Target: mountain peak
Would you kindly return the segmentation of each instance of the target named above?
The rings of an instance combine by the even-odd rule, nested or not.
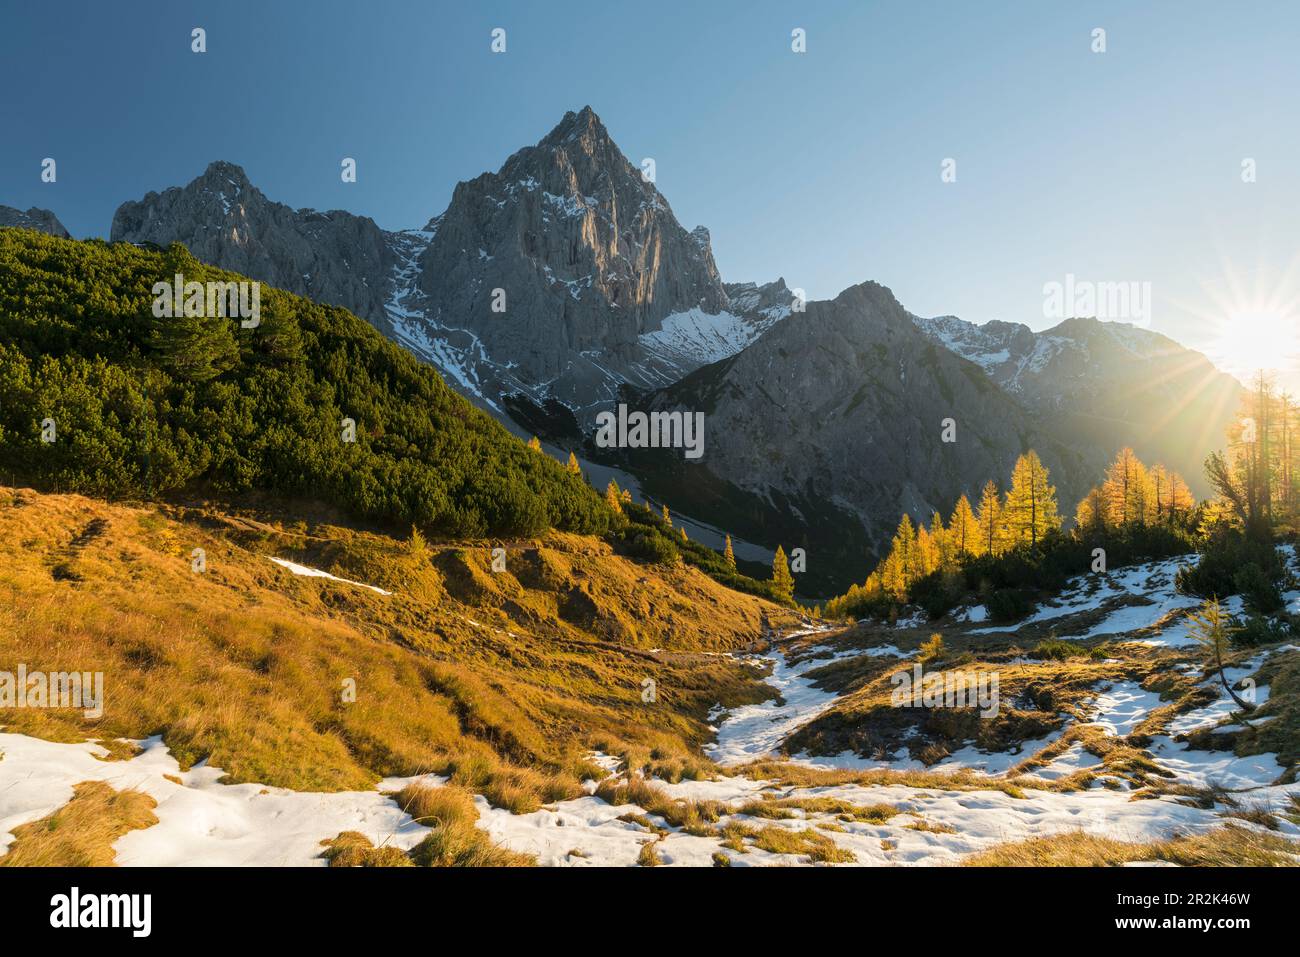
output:
[[[251,185],[249,180],[243,168],[236,164],[223,160],[216,160],[209,164],[202,175],[198,179],[205,181],[216,181],[242,187]]]
[[[590,153],[595,148],[614,145],[607,129],[600,118],[590,106],[584,106],[579,112],[568,111],[561,120],[539,143],[539,147],[558,148],[564,144],[576,141],[584,141]]]

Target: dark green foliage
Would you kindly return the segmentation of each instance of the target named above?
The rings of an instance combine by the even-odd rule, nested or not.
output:
[[[40,486],[116,496],[138,496],[199,487],[231,498],[261,490],[335,504],[358,516],[453,537],[536,535],[551,526],[584,533],[604,533],[611,516],[598,495],[548,457],[534,452],[447,387],[436,373],[351,314],[263,286],[260,327],[244,330],[237,319],[173,320],[154,319],[152,286],[181,272],[187,281],[237,281],[242,277],[205,266],[178,244],[161,253],[127,245],[64,240],[25,230],[0,229],[0,468]],[[57,442],[40,443],[40,421],[47,416],[56,420]],[[356,443],[341,441],[342,418],[356,420]]]
[[[1176,583],[1180,592],[1203,598],[1222,598],[1241,593],[1256,611],[1267,613],[1278,610],[1283,605],[1279,587],[1285,572],[1281,559],[1271,542],[1255,540],[1236,529],[1226,528],[1218,531],[1202,544],[1200,561],[1194,566],[1185,566],[1178,571]]]
[[[239,349],[233,330],[238,326],[227,318],[178,315],[173,317],[154,318],[149,337],[149,346],[158,364],[178,382],[206,382],[231,370],[239,361]]]
[[[1016,621],[1028,615],[1034,607],[1034,593],[1031,589],[1002,588],[990,592],[985,600],[985,603],[990,619],[997,622],[1011,622]]]
[[[698,568],[720,583],[732,589],[778,602],[783,601],[773,592],[771,581],[761,581],[743,574],[728,565],[721,554],[697,542],[684,540],[664,522],[661,514],[642,505],[627,503],[623,506],[626,521],[620,528],[610,533],[609,540],[619,551],[638,560],[659,563],[670,563],[679,559]]]
[[[640,528],[632,527],[620,536],[619,541],[626,546],[627,553],[638,560],[655,564],[673,564],[679,560],[680,554],[676,545],[671,539],[652,528]]]
[[[1027,653],[1027,657],[1042,660],[1064,661],[1074,657],[1088,656],[1088,650],[1075,643],[1052,636],[1039,642],[1033,650]]]
[[[1279,619],[1257,614],[1246,616],[1245,622],[1235,621],[1239,629],[1232,636],[1233,645],[1239,647],[1251,647],[1291,640],[1295,633],[1295,619],[1291,616],[1283,616]]]
[[[938,587],[927,590],[925,594],[917,596],[917,602],[926,614],[929,620],[936,621],[944,617],[960,604],[963,596],[962,591],[940,583]]]
[[[1277,581],[1269,576],[1260,566],[1252,562],[1241,567],[1234,576],[1233,581],[1248,607],[1258,613],[1267,615],[1281,610],[1284,606],[1284,600]]]

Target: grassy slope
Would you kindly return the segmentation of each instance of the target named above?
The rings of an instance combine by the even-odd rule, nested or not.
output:
[[[6,715],[9,730],[64,740],[161,735],[185,765],[206,756],[235,780],[323,790],[371,787],[381,775],[439,771],[516,810],[575,792],[588,747],[679,765],[709,736],[706,715],[714,704],[760,700],[768,694],[751,669],[707,652],[736,648],[755,639],[763,609],[776,622],[787,612],[756,598],[729,591],[693,568],[641,566],[618,556],[597,539],[555,532],[540,540],[475,542],[424,546],[327,523],[283,525],[267,512],[236,515],[207,506],[129,506],[69,495],[3,490],[0,498],[0,658],[36,669],[104,671],[106,706],[102,720],[88,723],[79,712],[15,710]],[[387,597],[354,585],[292,575],[267,559],[274,554],[393,591]],[[490,547],[507,546],[507,572],[490,572]],[[190,553],[199,546],[207,551],[207,573],[191,572]],[[642,703],[641,681],[657,682],[657,702]],[[343,702],[344,679],[356,680],[356,702]]]

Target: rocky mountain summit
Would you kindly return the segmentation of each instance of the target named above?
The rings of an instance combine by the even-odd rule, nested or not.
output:
[[[147,194],[142,200],[122,204],[113,217],[110,240],[163,245],[183,242],[197,258],[324,303],[341,305],[382,328],[385,321],[386,289],[394,257],[386,234],[369,218],[342,211],[297,210],[270,200],[250,182],[241,167],[220,160],[209,165],[203,174],[185,186]]]
[[[663,362],[643,336],[661,331],[668,317],[693,310],[717,317],[729,302],[713,259],[707,230],[686,231],[677,221],[663,195],[621,153],[592,109],[567,115],[542,141],[511,156],[500,170],[457,185],[448,209],[426,227],[431,239],[416,260],[426,328],[452,327],[471,334],[484,355],[509,368],[496,370],[503,384],[538,396],[555,395],[580,409],[612,398],[623,380],[645,385],[663,384],[680,375],[680,365]]]
[[[0,205],[0,228],[11,227],[32,229],[62,238],[70,238],[70,234],[54,214],[50,210],[34,207],[24,211],[12,207]]]

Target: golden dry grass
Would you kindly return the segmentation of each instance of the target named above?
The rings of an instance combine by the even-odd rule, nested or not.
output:
[[[415,865],[410,857],[397,848],[389,846],[376,848],[368,838],[358,832],[348,831],[340,833],[336,838],[321,842],[326,848],[321,856],[327,860],[330,867],[411,867]]]
[[[1017,798],[1025,798],[1024,787],[1038,785],[1023,778],[991,778],[978,772],[966,770],[943,771],[854,770],[815,768],[786,761],[760,760],[741,766],[727,768],[728,772],[789,787],[831,787],[847,785],[874,786],[893,785],[942,790],[998,790]]]
[[[494,844],[488,835],[474,826],[479,816],[470,790],[454,785],[438,786],[416,782],[406,786],[394,797],[398,805],[419,823],[434,830],[410,852],[409,860],[422,866],[443,867],[496,867],[529,866],[536,862],[531,856],[510,851]]]
[[[637,859],[637,865],[643,867],[649,867],[660,866],[663,862],[656,848],[658,840],[651,840],[642,844]]]
[[[127,832],[155,825],[159,819],[152,813],[157,801],[142,792],[131,790],[117,791],[100,781],[88,781],[74,785],[74,795],[69,802],[42,819],[14,828],[15,841],[0,859],[0,867],[95,867],[112,866],[115,862],[114,842]]]
[[[857,859],[851,851],[839,847],[828,837],[812,829],[794,830],[775,825],[770,825],[758,830],[752,837],[755,847],[776,854],[791,854],[804,856],[812,863],[855,863]]]
[[[597,743],[685,775],[710,774],[697,749],[710,737],[707,712],[715,705],[761,701],[771,693],[750,668],[711,652],[749,644],[764,611],[777,620],[788,613],[758,599],[730,591],[690,567],[663,569],[631,563],[597,540],[559,533],[538,541],[424,544],[320,522],[287,520],[270,508],[238,514],[210,506],[129,506],[69,495],[0,490],[0,657],[44,670],[103,671],[106,701],[104,717],[90,722],[79,711],[21,710],[5,716],[9,730],[59,740],[138,738],[159,733],[184,768],[205,757],[233,782],[259,782],[305,790],[365,789],[384,776],[438,772],[512,810],[524,811],[580,793],[580,777],[600,774],[582,756]],[[389,597],[355,585],[293,575],[268,559],[280,556],[393,591]],[[490,547],[507,546],[507,572],[490,571]],[[206,550],[207,572],[191,571],[192,549]],[[656,680],[657,701],[641,701],[641,680]]]
[[[892,754],[906,747],[911,757],[926,764],[936,763],[953,751],[972,744],[979,749],[1005,751],[1058,730],[1070,719],[1082,719],[1100,681],[1145,680],[1158,665],[1148,656],[1112,661],[1084,657],[1019,663],[978,656],[968,651],[954,659],[952,649],[936,653],[933,642],[926,646],[932,655],[943,655],[925,668],[925,674],[960,673],[997,673],[1000,705],[995,715],[984,717],[976,706],[935,708],[895,706],[893,698],[896,688],[889,678],[900,670],[910,671],[915,663],[882,659],[860,666],[862,673],[845,685],[842,674],[848,663],[828,665],[826,678],[836,677],[846,693],[835,704],[793,734],[784,745],[791,753],[834,754],[847,750],[863,755]],[[815,681],[823,677],[820,668],[806,674]]]
[[[1050,866],[1095,867],[1116,866],[1135,861],[1163,861],[1185,866],[1297,866],[1300,862],[1300,849],[1287,839],[1271,833],[1263,833],[1229,824],[1204,833],[1148,843],[1133,843],[1077,832],[1005,844],[971,856],[962,861],[966,866],[989,867],[1037,867]]]

